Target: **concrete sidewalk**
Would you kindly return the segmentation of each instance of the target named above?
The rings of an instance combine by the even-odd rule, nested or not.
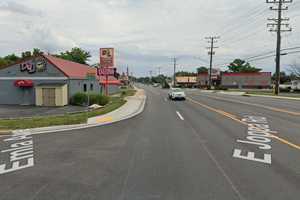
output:
[[[146,100],[146,96],[144,90],[140,89],[137,89],[136,95],[129,97],[126,98],[127,101],[123,106],[116,110],[106,114],[100,116],[94,117],[88,119],[87,123],[83,124],[70,125],[66,125],[46,127],[29,129],[17,130],[11,132],[14,134],[22,134],[26,133],[31,134],[37,134],[55,132],[60,132],[65,131],[82,129],[99,126],[105,125],[113,123],[133,117],[143,112],[145,106]]]
[[[139,114],[144,106],[146,96],[143,90],[137,89],[136,95],[129,97],[126,98],[127,101],[125,105],[116,110],[106,114],[100,116],[89,118],[87,124],[93,124],[110,123],[130,118],[130,117],[135,116],[138,112]]]

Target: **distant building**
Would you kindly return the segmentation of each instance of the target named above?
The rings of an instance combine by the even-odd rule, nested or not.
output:
[[[177,76],[176,79],[176,85],[180,86],[181,87],[197,87],[198,85],[197,76]]]
[[[225,72],[221,73],[221,83],[222,87],[231,88],[270,88],[272,84],[271,80],[271,76],[272,76],[271,72],[265,72],[245,73],[230,73]]]
[[[99,93],[103,91],[103,85],[109,84],[109,91],[112,93],[117,91],[120,84],[119,80],[112,76],[107,77],[98,76],[96,72],[97,69],[86,65],[76,63],[49,55],[41,55],[33,57],[21,61],[6,67],[0,70],[0,104],[30,105],[47,106],[63,106],[69,104],[71,98],[75,93],[84,92]]]
[[[204,88],[208,86],[209,84],[209,73],[207,72],[202,72],[204,73],[199,73],[197,77],[197,80],[199,84],[199,87]],[[211,78],[212,82],[212,84],[213,86],[217,86],[221,84],[221,79],[220,72],[218,71],[214,73],[213,72]],[[215,71],[217,70],[212,71],[214,72]]]
[[[207,87],[209,83],[209,76],[207,72],[202,72],[204,73],[199,73],[197,77],[197,81],[200,87]]]
[[[129,80],[128,74],[127,76],[123,71],[122,75],[120,75],[119,79],[123,85],[129,85],[130,81]]]

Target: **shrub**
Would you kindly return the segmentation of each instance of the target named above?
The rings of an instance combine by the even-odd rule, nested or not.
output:
[[[223,86],[219,85],[217,86],[215,86],[215,90],[227,90],[229,89]]]
[[[79,105],[81,106],[86,104],[87,100],[87,95],[84,93],[76,93],[71,99],[71,104],[74,105]]]
[[[97,104],[103,106],[109,103],[110,98],[107,96],[106,96],[99,94],[98,94],[93,93],[89,94],[89,105]],[[76,93],[71,99],[71,104],[74,105],[78,105],[82,106],[87,104],[88,100],[88,95],[85,93]]]
[[[89,94],[89,105],[98,104],[99,100],[98,102],[98,96],[100,95],[96,94]]]
[[[285,88],[279,88],[280,90],[280,92],[290,92],[291,90],[291,88],[289,87]]]
[[[110,99],[108,96],[101,95],[97,95],[97,104],[101,105],[102,106],[103,106],[109,103]]]

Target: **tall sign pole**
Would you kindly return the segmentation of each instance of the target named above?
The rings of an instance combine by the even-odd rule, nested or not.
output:
[[[108,82],[109,82],[108,78],[110,69],[113,69],[114,65],[114,49],[112,48],[101,48],[100,51],[100,66],[102,69],[103,70],[104,68],[105,82],[104,86],[105,88],[105,95],[108,96],[109,94],[109,88],[108,90],[109,85]]]

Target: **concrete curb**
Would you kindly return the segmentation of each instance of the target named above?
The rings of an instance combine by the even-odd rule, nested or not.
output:
[[[201,93],[216,93],[218,91],[210,90],[200,90]]]
[[[145,94],[142,98],[138,98],[141,100],[139,106],[135,110],[119,119],[114,120],[110,122],[98,123],[90,124],[86,124],[66,125],[58,126],[46,127],[29,129],[15,130],[11,132],[14,134],[23,134],[25,133],[32,134],[53,133],[68,131],[75,130],[85,129],[89,128],[102,126],[115,123],[118,122],[134,117],[142,113],[144,110],[146,102],[146,97]],[[122,107],[127,105],[126,104],[122,106]],[[105,114],[106,115],[110,113]],[[129,99],[131,98],[126,98]]]
[[[247,96],[260,97],[272,98],[279,99],[291,100],[295,100],[300,101],[300,98],[291,97],[277,96],[262,95],[250,94],[246,94],[243,96]]]
[[[238,96],[242,96],[246,94],[246,92],[232,92],[221,91],[217,92],[217,93],[229,95]]]

